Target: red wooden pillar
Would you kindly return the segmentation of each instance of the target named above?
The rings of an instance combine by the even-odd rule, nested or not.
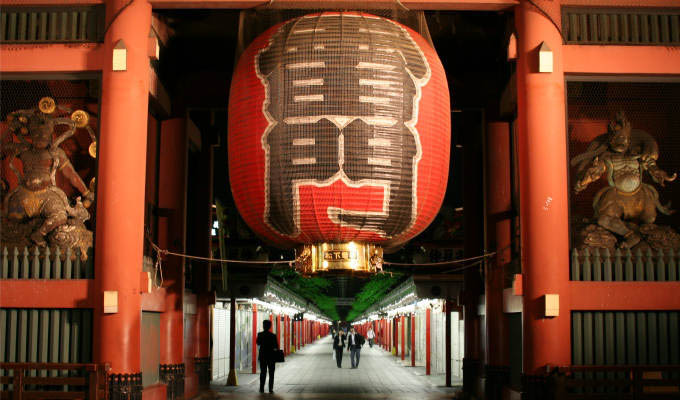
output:
[[[426,312],[426,375],[431,375],[431,309],[427,307]]]
[[[106,1],[107,21],[110,25],[104,39],[102,73],[103,78],[102,87],[98,176],[95,273],[97,302],[94,317],[94,361],[111,363],[111,374],[137,374],[141,372],[140,349],[141,310],[140,282],[144,237],[145,181],[149,80],[148,38],[151,21],[151,4],[142,0],[129,3],[124,0]],[[123,71],[112,71],[113,49],[121,39],[127,47],[127,69]],[[117,312],[104,314],[104,291],[116,292],[117,298]]]
[[[173,211],[170,216],[159,219],[159,244],[162,248],[183,254],[185,250],[185,223],[184,219],[185,211],[184,201],[186,189],[184,176],[186,167],[187,141],[185,128],[186,120],[179,118],[162,121],[161,130],[159,170],[159,207]],[[160,315],[160,365],[176,365],[184,363],[184,321],[183,304],[184,282],[184,259],[176,257],[167,257],[164,264],[165,311]]]
[[[526,375],[540,374],[546,365],[569,365],[571,361],[571,346],[569,296],[569,256],[568,182],[564,76],[562,64],[562,38],[550,19],[542,14],[542,10],[560,20],[560,2],[541,0],[532,1],[543,10],[538,9],[527,0],[522,0],[515,10],[516,27],[518,34],[517,88],[518,98],[518,131],[520,207],[523,272],[523,370]],[[551,49],[553,58],[553,72],[538,72],[538,49],[543,43]],[[559,317],[544,318],[544,294],[559,294]]]
[[[412,314],[411,315],[411,363],[412,367],[415,367],[415,360],[416,338],[416,324],[415,313],[414,313]]]
[[[283,344],[284,355],[288,355],[289,353],[288,338],[289,336],[288,315],[284,315],[284,324],[283,322],[284,328],[284,346]]]
[[[486,134],[487,189],[486,248],[497,252],[496,256],[485,263],[485,336],[486,341],[485,362],[486,377],[485,382],[485,395],[491,399],[501,398],[504,384],[509,381],[509,340],[507,330],[507,318],[503,310],[503,292],[505,285],[505,270],[511,259],[512,218],[511,189],[511,162],[510,127],[507,122],[492,122],[487,125]]]
[[[405,317],[406,316],[402,315],[399,324],[400,322],[401,330],[401,361],[405,360],[405,356],[406,336],[405,325],[406,325],[405,321]]]
[[[380,323],[381,347],[384,349],[386,349],[386,344],[385,331],[386,333],[385,320],[383,319],[381,319]]]
[[[277,344],[281,349],[281,339],[280,341],[281,335],[281,315],[279,314],[277,314],[276,319],[276,330]]]
[[[384,331],[383,336],[384,345],[385,350],[390,351],[389,346],[390,334],[391,334],[389,330],[389,319],[385,319],[383,322]]]
[[[253,303],[252,308],[252,372],[254,375],[257,371],[257,346],[256,342],[258,330],[257,317],[257,305]]]

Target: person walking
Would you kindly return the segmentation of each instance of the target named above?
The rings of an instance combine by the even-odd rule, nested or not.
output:
[[[367,332],[366,334],[366,338],[367,338],[369,343],[369,347],[372,348],[374,339],[375,338],[375,334],[372,327],[369,327]]]
[[[345,338],[343,330],[338,330],[334,338],[333,343],[333,349],[335,352],[335,357],[338,368],[341,368],[343,352],[345,345]]]
[[[358,368],[360,357],[361,346],[363,345],[365,340],[363,336],[357,332],[356,332],[354,327],[352,326],[348,337],[347,344],[348,350],[350,351],[351,369]]]
[[[260,376],[260,386],[259,391],[263,394],[267,371],[269,371],[269,392],[273,393],[275,366],[275,350],[278,350],[276,335],[270,332],[272,324],[271,320],[263,320],[263,331],[258,333],[256,343],[259,347],[258,356],[261,371]]]

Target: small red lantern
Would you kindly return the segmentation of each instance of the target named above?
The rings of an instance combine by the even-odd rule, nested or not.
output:
[[[229,164],[232,193],[242,217],[259,236],[278,246],[315,245],[299,253],[299,267],[307,258],[312,266],[310,271],[344,269],[362,270],[364,263],[374,272],[382,251],[377,245],[392,247],[402,244],[426,228],[438,212],[444,196],[448,174],[450,139],[450,104],[445,73],[434,49],[417,33],[391,20],[363,13],[328,12],[300,17],[276,26],[255,39],[242,55],[233,77],[229,108]]]

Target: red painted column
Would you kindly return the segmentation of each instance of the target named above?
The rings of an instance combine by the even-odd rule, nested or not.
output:
[[[415,367],[416,359],[415,360],[416,338],[416,324],[415,313],[411,314],[411,363],[412,367]]]
[[[552,22],[527,0],[521,0],[515,11],[518,45],[517,78],[518,106],[518,134],[522,254],[524,296],[523,301],[523,373],[530,375],[540,373],[546,364],[569,365],[571,361],[571,347],[569,297],[569,284],[568,185],[564,74],[562,67],[562,39]],[[543,41],[549,46],[554,57],[552,73],[537,73],[538,49]],[[543,318],[544,294],[559,294],[560,317]],[[560,3],[546,0],[533,0],[537,5],[560,21]]]
[[[427,307],[426,312],[426,375],[431,375],[431,309]]]
[[[385,331],[386,333],[385,320],[383,319],[382,318],[380,322],[381,328],[381,347],[382,345],[383,349],[387,349],[386,344]]]
[[[95,273],[96,279],[97,307],[94,314],[94,362],[111,362],[111,374],[130,373],[135,374],[141,372],[140,348],[141,306],[140,283],[143,249],[145,181],[149,79],[148,38],[151,21],[151,5],[145,0],[136,0],[128,5],[126,0],[111,0],[106,3],[108,30],[105,36],[103,48],[103,69],[98,171]],[[127,48],[127,71],[112,71],[112,60],[113,48],[119,40],[124,40]],[[108,314],[103,313],[103,291],[117,291],[117,312]],[[126,9],[112,22],[111,17],[122,9]]]
[[[276,330],[277,344],[281,349],[281,339],[280,341],[281,335],[281,315],[279,314],[277,314],[276,319]]]
[[[511,259],[512,222],[511,183],[511,162],[510,125],[505,122],[492,122],[487,124],[486,135],[486,169],[487,173],[486,204],[486,250],[498,252],[494,257],[486,260],[484,277],[485,291],[485,349],[485,395],[490,399],[498,399],[502,397],[503,388],[509,380],[509,340],[507,328],[507,318],[503,310],[503,292],[505,285],[505,270]]]
[[[406,316],[402,315],[399,323],[401,326],[401,360],[405,360],[405,347],[406,343],[405,330],[405,317]]]
[[[288,355],[289,353],[288,339],[289,335],[288,324],[288,315],[284,315],[283,327],[284,331],[284,343],[283,345],[284,355]]]
[[[163,121],[161,127],[159,175],[159,207],[173,211],[168,217],[159,218],[159,244],[162,248],[179,253],[185,253],[185,206],[184,201],[186,189],[185,180],[186,168],[187,139],[185,130],[186,122],[182,117]],[[160,364],[167,365],[184,364],[184,312],[183,308],[184,280],[184,259],[176,257],[165,257],[163,265],[164,272],[163,286],[165,290],[165,310],[160,316]]]
[[[386,337],[387,332],[387,328],[385,319],[382,319],[381,322],[381,342],[382,346],[386,351],[387,349],[387,335]]]
[[[252,372],[254,375],[257,371],[257,345],[256,343],[258,330],[257,317],[257,305],[252,303]]]
[[[195,358],[210,358],[210,338],[211,332],[210,309],[214,302],[214,295],[208,291],[197,295],[197,304],[196,327],[195,338],[196,342],[194,347],[195,351]]]

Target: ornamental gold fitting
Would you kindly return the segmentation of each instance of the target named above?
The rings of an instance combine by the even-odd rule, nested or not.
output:
[[[70,118],[75,122],[76,127],[81,128],[83,128],[87,126],[89,121],[89,115],[86,111],[82,110],[77,110],[72,113]]]
[[[39,100],[38,107],[41,112],[45,114],[52,114],[56,109],[56,103],[54,99],[50,97],[44,97]]]
[[[296,258],[295,267],[298,272],[305,276],[327,273],[361,275],[371,275],[382,271],[383,259],[383,248],[377,245],[364,243],[350,242],[348,243],[329,243],[307,244],[301,246],[296,249]]]

